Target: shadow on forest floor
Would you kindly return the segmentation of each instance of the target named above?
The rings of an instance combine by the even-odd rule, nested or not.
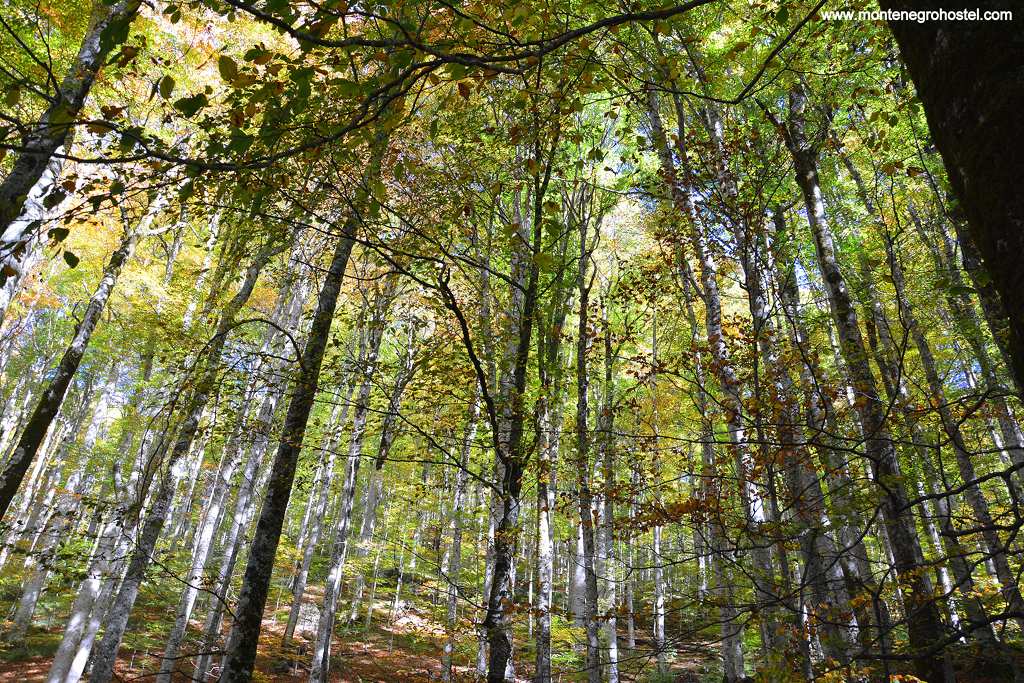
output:
[[[398,681],[413,683],[427,683],[440,681],[440,656],[444,639],[444,629],[427,612],[409,605],[392,623],[388,623],[390,605],[378,602],[374,611],[375,621],[367,631],[362,623],[338,627],[332,646],[331,681],[337,683],[390,683]],[[257,663],[256,681],[277,681],[295,683],[308,680],[312,638],[297,637],[288,648],[282,648],[281,642],[288,611],[283,609],[265,619]],[[0,662],[0,683],[42,683],[46,677],[52,657],[26,652],[26,658],[17,658],[8,653]],[[147,652],[123,647],[116,668],[121,681],[152,681],[159,666],[158,651]],[[707,661],[706,650],[702,647],[688,653],[682,653],[673,664],[671,674],[657,680],[687,682],[701,680],[700,673]],[[631,656],[623,651],[623,681],[647,681],[647,675],[654,667],[654,659],[638,651]],[[36,630],[30,637],[35,645],[29,650],[36,653],[54,650],[60,638],[60,630]],[[456,682],[473,681],[472,648],[462,647],[456,654]],[[520,650],[519,680],[525,683],[532,673],[532,651]],[[566,672],[558,678],[563,683],[578,680],[580,675]],[[472,624],[464,620],[462,639],[464,643],[469,640]],[[196,635],[202,624],[193,620],[191,634]],[[182,675],[175,681],[189,682],[188,676]]]

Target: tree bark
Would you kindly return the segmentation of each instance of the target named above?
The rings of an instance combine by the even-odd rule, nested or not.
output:
[[[722,324],[722,303],[717,278],[717,264],[697,223],[691,197],[683,179],[678,177],[655,93],[651,90],[648,94],[648,112],[663,175],[673,205],[687,225],[689,239],[698,263],[698,274],[705,306],[705,324],[707,339],[714,361],[712,369],[724,394],[723,401],[730,445],[735,465],[740,499],[749,531],[756,534],[766,521],[763,500],[756,484],[751,478],[754,464],[746,431],[743,402],[738,376],[727,347]],[[766,652],[775,653],[776,615],[771,605],[776,602],[773,593],[774,573],[768,547],[760,540],[754,540],[751,550],[754,567],[752,578],[757,599],[763,610],[760,621],[762,640]],[[686,162],[681,150],[681,161]]]
[[[615,547],[614,506],[616,491],[615,476],[616,454],[615,419],[614,367],[616,358],[613,349],[611,328],[609,321],[610,293],[606,292],[602,308],[604,358],[603,399],[598,425],[600,440],[599,444],[604,490],[601,531],[604,537],[604,553],[603,562],[606,585],[605,605],[606,613],[606,635],[608,651],[607,664],[607,683],[619,683],[617,618],[618,604],[618,558]]]
[[[359,211],[355,211],[344,223],[322,285],[309,337],[301,357],[301,368],[284,423],[278,449],[274,459],[261,513],[251,546],[235,619],[228,642],[222,683],[248,683],[252,676],[262,619],[274,563],[303,439],[318,387],[318,378],[341,288],[359,221]],[[387,146],[387,136],[379,135],[374,143],[364,180],[379,178],[381,162]],[[364,189],[360,189],[354,205],[361,207],[368,201]]]
[[[94,683],[107,683],[112,679],[118,651],[132,609],[148,567],[152,561],[157,542],[169,514],[177,482],[173,472],[175,464],[187,455],[193,444],[204,412],[215,387],[222,355],[237,315],[249,299],[264,266],[280,248],[272,242],[264,246],[254,258],[238,291],[224,307],[219,319],[215,333],[202,360],[203,370],[185,411],[185,416],[166,459],[166,464],[152,507],[147,515],[124,578],[107,616],[106,630],[97,650],[90,680]]]
[[[295,380],[293,393],[283,427],[278,449],[273,462],[263,506],[252,543],[237,607],[235,620],[228,641],[222,682],[247,682],[251,680],[263,613],[275,557],[302,443],[318,386],[318,378],[340,292],[342,282],[352,248],[356,222],[354,217],[348,220],[337,240],[331,262],[322,285],[310,334],[301,357],[299,377]]]
[[[1018,625],[1024,626],[1024,599],[1021,595],[1016,576],[1009,563],[1006,544],[1000,539],[996,523],[992,516],[988,503],[978,483],[972,455],[967,445],[959,423],[951,411],[932,351],[907,297],[903,268],[891,237],[887,235],[885,240],[887,255],[903,323],[909,330],[918,352],[931,394],[931,401],[939,414],[941,424],[949,439],[965,487],[964,494],[980,528],[986,554],[993,562],[1009,612],[1015,615]]]
[[[62,404],[69,386],[76,373],[98,323],[125,264],[132,254],[139,235],[139,230],[135,228],[126,231],[119,247],[112,255],[105,268],[102,276],[88,303],[71,341],[59,363],[55,375],[43,392],[12,454],[5,464],[0,479],[0,519],[4,518],[20,485]]]
[[[448,561],[445,580],[447,584],[446,603],[445,641],[443,646],[441,676],[442,681],[449,683],[454,679],[453,660],[457,631],[457,617],[458,599],[461,591],[459,582],[462,564],[462,549],[463,519],[468,478],[469,460],[477,430],[480,410],[479,388],[477,387],[474,394],[460,447],[460,455],[450,515],[450,525],[451,543],[448,553]]]
[[[817,151],[809,142],[805,132],[804,111],[807,98],[800,88],[790,93],[790,115],[788,124],[780,126],[793,159],[797,182],[803,195],[808,222],[814,238],[816,253],[840,341],[840,349],[856,395],[853,404],[859,418],[873,477],[883,493],[882,510],[886,531],[891,539],[897,574],[908,589],[910,600],[906,606],[909,639],[918,676],[927,680],[939,680],[943,675],[943,664],[931,650],[942,636],[941,620],[933,598],[930,582],[921,569],[923,556],[901,475],[895,446],[885,424],[886,408],[879,396],[847,283],[838,263],[832,232],[827,222],[817,169]]]
[[[259,473],[264,461],[269,444],[276,410],[284,393],[287,361],[281,354],[285,344],[285,335],[276,328],[271,328],[267,333],[261,350],[264,356],[276,357],[270,368],[269,374],[272,379],[251,427],[253,437],[235,501],[230,525],[223,541],[223,555],[213,591],[214,598],[205,620],[199,654],[193,677],[202,683],[210,667],[214,645],[218,640],[231,579],[243,540],[242,535],[255,513],[255,494],[266,480]],[[298,268],[299,258],[296,251],[301,240],[297,237],[290,264],[289,276],[280,289],[274,319],[282,328],[293,330],[298,329],[307,291],[304,278],[299,278],[299,286],[293,290],[292,281]]]
[[[380,427],[380,437],[373,468],[364,494],[363,511],[359,534],[354,549],[354,557],[358,558],[365,557],[369,551],[375,530],[377,519],[377,511],[383,492],[383,470],[398,432],[399,412],[405,390],[415,371],[416,344],[415,323],[410,320],[407,324],[408,340],[400,359],[400,365],[396,373],[388,401],[388,406]],[[365,584],[365,579],[361,571],[356,574],[348,622],[357,622]]]
[[[37,210],[32,206],[26,207],[26,203],[45,199],[45,195],[52,196],[63,162],[57,155],[59,149],[70,142],[72,127],[83,108],[96,76],[110,51],[125,38],[141,4],[139,0],[120,0],[110,4],[98,0],[93,6],[89,24],[76,57],[41,118],[33,127],[10,171],[0,186],[0,292],[0,323],[4,317],[17,284],[24,275],[24,267],[40,241],[36,232],[40,229],[42,216],[23,215],[26,220],[17,220],[27,208],[30,214]]]
[[[367,352],[360,373],[362,379],[355,403],[345,471],[345,478],[339,503],[339,509],[332,538],[332,549],[328,573],[325,583],[323,604],[321,610],[309,679],[310,683],[327,683],[329,674],[330,651],[338,600],[347,553],[362,454],[362,449],[370,406],[372,384],[377,371],[379,353],[393,293],[390,283],[386,283],[384,291],[378,291],[373,302],[369,305],[370,315],[366,324]]]
[[[328,457],[323,463],[321,475],[311,493],[312,503],[311,510],[312,524],[305,542],[292,584],[293,600],[282,641],[282,645],[288,645],[294,635],[307,585],[308,575],[323,529],[330,491],[335,475],[337,448],[340,434],[348,423],[349,402],[355,385],[350,382],[343,405],[336,409],[329,420],[328,431],[323,444]]]
[[[588,323],[589,311],[589,298],[592,282],[590,278],[590,253],[587,219],[581,216],[579,222],[580,255],[578,260],[577,291],[579,298],[576,361],[576,380],[577,398],[575,424],[577,453],[577,497],[582,545],[582,568],[584,572],[583,601],[583,615],[586,634],[586,657],[585,664],[588,681],[592,683],[601,683],[599,625],[597,619],[598,595],[598,585],[595,567],[595,536],[597,529],[593,516],[593,497],[590,481],[590,444],[591,438],[588,424],[589,410],[589,386],[588,359],[591,337]]]
[[[967,221],[970,238],[978,248],[1009,318],[1009,347],[1018,388],[1024,387],[1024,296],[1024,269],[1020,268],[1019,255],[1024,252],[1024,196],[1019,190],[1020,178],[1024,176],[1024,156],[1006,153],[1006,145],[1024,138],[1024,119],[1019,115],[1024,106],[1024,44],[1021,13],[1016,11],[1012,21],[889,21],[924,108],[934,140],[941,153],[951,185]],[[883,10],[935,10],[946,6],[937,0],[881,0]],[[1006,10],[1007,5],[996,0],[982,0],[973,6],[983,11]]]

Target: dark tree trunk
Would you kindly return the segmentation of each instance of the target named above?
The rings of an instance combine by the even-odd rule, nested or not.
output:
[[[278,449],[273,460],[260,516],[255,529],[233,623],[228,639],[221,681],[227,683],[251,681],[263,615],[275,559],[305,433],[318,388],[318,377],[329,339],[333,319],[362,211],[356,208],[347,219],[341,230],[329,267],[324,276],[307,342],[301,356],[300,371],[293,385],[291,398],[282,428]],[[387,134],[379,134],[374,141],[363,180],[368,181],[379,177],[382,159],[387,149]],[[358,188],[356,206],[361,207],[370,201],[363,188]]]
[[[60,362],[55,375],[41,396],[13,452],[0,475],[0,520],[5,515],[63,402],[65,395],[87,349],[93,332],[98,323],[123,267],[130,256],[137,239],[137,231],[133,230],[126,234],[120,246],[112,255],[76,329],[75,333]]]
[[[342,282],[352,248],[356,218],[352,217],[339,238],[321,290],[309,338],[302,355],[300,375],[296,380],[268,484],[260,517],[253,537],[234,622],[228,642],[222,679],[225,683],[251,680],[263,615],[273,566],[305,431],[318,387],[318,376],[325,352]]]
[[[169,450],[160,452],[166,462],[152,506],[145,518],[140,535],[131,556],[129,565],[106,618],[105,631],[96,653],[90,680],[96,683],[106,683],[114,678],[117,654],[148,567],[154,560],[154,552],[164,526],[169,517],[177,482],[173,472],[175,464],[187,456],[199,432],[199,427],[207,405],[216,388],[216,383],[228,336],[233,328],[237,315],[248,301],[264,266],[279,250],[275,243],[268,243],[256,256],[248,268],[240,289],[224,307],[203,361],[203,372],[187,405],[185,417]]]
[[[932,135],[944,161],[960,209],[968,222],[968,234],[979,250],[1009,318],[1009,347],[1018,389],[1024,384],[1024,296],[1024,269],[1020,268],[1020,255],[1024,250],[1024,193],[1020,193],[1020,180],[1024,175],[1024,155],[1012,151],[1024,138],[1024,15],[1018,7],[1013,21],[899,21],[890,23],[926,113]],[[936,0],[880,0],[883,10],[935,10],[947,4]],[[1014,4],[996,0],[982,0],[972,5],[982,11],[1005,10]]]

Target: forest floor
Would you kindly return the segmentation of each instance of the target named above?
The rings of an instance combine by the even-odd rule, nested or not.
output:
[[[338,683],[432,683],[440,680],[440,656],[444,640],[444,629],[428,613],[411,605],[392,623],[387,623],[388,605],[379,602],[374,614],[380,618],[367,629],[362,624],[336,629],[337,635],[332,645],[331,681]],[[285,649],[280,646],[288,611],[281,609],[265,620],[257,664],[257,681],[279,681],[293,683],[308,680],[312,638],[297,637],[292,647]],[[40,683],[45,681],[51,659],[46,653],[54,651],[61,636],[60,628],[35,630],[31,633],[24,653],[7,652],[0,656],[0,683]],[[147,651],[122,646],[122,655],[118,660],[117,673],[122,681],[151,681],[159,665],[159,648]],[[699,681],[709,662],[708,650],[701,644],[686,652],[681,652],[671,666],[671,675],[657,680],[681,682]],[[646,681],[655,665],[648,655],[631,656],[623,651],[621,665],[624,681]],[[456,681],[474,681],[470,650],[464,648],[456,654]],[[532,654],[522,650],[519,677],[524,683],[530,680]],[[579,679],[571,673],[559,677],[563,683]],[[470,633],[463,633],[461,639],[464,643],[472,640]],[[202,625],[195,621],[192,626],[197,629]]]

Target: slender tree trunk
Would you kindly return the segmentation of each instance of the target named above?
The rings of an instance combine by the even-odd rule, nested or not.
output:
[[[380,348],[392,295],[388,284],[388,291],[378,292],[372,305],[370,319],[367,324],[367,351],[364,365],[361,369],[362,382],[355,401],[352,431],[350,438],[344,483],[332,540],[332,550],[327,578],[325,582],[323,604],[321,610],[309,679],[310,683],[328,683],[330,651],[338,600],[347,553],[362,454],[362,448],[370,406],[372,384],[376,373]]]
[[[707,338],[714,360],[712,367],[723,392],[730,444],[735,464],[740,498],[748,527],[756,535],[766,520],[763,502],[756,483],[751,479],[753,461],[746,432],[743,403],[738,376],[729,354],[722,326],[722,308],[717,276],[717,264],[698,225],[689,192],[684,184],[685,180],[678,177],[662,120],[656,95],[653,90],[648,93],[648,110],[653,134],[661,162],[661,169],[673,205],[681,215],[681,219],[690,225],[690,238],[699,266],[698,270],[705,307],[705,323]],[[754,566],[752,574],[756,597],[763,611],[760,622],[763,647],[767,652],[779,654],[774,647],[776,628],[775,610],[769,606],[775,603],[772,586],[774,574],[768,546],[760,540],[754,540],[751,550]]]
[[[285,390],[283,377],[286,373],[286,362],[283,358],[271,364],[269,374],[273,379],[265,394],[252,426],[253,438],[236,497],[231,522],[222,544],[224,549],[213,593],[214,598],[205,620],[199,658],[192,677],[202,683],[210,667],[214,645],[218,640],[230,584],[241,546],[243,532],[248,526],[255,511],[255,493],[262,487],[259,473],[268,449],[276,410]],[[293,291],[289,276],[280,291],[275,317],[277,323],[285,329],[297,329],[305,300],[306,289],[301,278],[298,291]],[[262,349],[265,356],[280,356],[286,336],[274,328],[269,330]],[[297,258],[293,251],[291,266],[297,269]]]
[[[379,567],[384,548],[388,540],[388,527],[385,526],[380,543],[375,554],[372,576],[371,588],[366,610],[366,614],[363,629],[365,633],[370,629],[374,612],[379,574]],[[384,517],[386,518],[391,505],[386,504],[384,510]]]
[[[231,480],[242,459],[243,451],[235,437],[226,447],[225,462],[217,473],[213,489],[209,495],[210,504],[201,520],[192,552],[192,560],[189,572],[186,576],[175,619],[167,641],[157,677],[157,683],[171,683],[174,673],[180,671],[178,654],[203,581],[203,576],[215,534],[221,520],[221,512],[227,504]],[[247,400],[239,410],[236,419],[240,424],[248,412]]]
[[[885,425],[885,407],[879,395],[846,281],[837,261],[833,237],[825,216],[824,206],[817,173],[817,151],[807,142],[803,117],[806,97],[800,89],[791,92],[789,124],[782,127],[794,161],[797,181],[804,196],[806,211],[835,324],[840,338],[840,348],[857,395],[854,405],[860,420],[873,477],[883,492],[882,513],[895,555],[895,570],[908,589],[907,617],[910,645],[915,652],[915,668],[919,676],[928,680],[937,680],[943,676],[942,662],[929,651],[942,635],[941,621],[933,598],[930,582],[921,570],[923,556],[905,490],[899,481],[900,473],[895,447]]]
[[[107,616],[106,630],[97,650],[90,680],[94,683],[106,683],[112,679],[118,651],[132,609],[162,530],[169,514],[177,480],[173,473],[174,465],[189,453],[198,432],[201,419],[214,389],[228,335],[232,329],[237,315],[248,300],[264,266],[279,249],[274,242],[262,248],[246,271],[245,277],[239,290],[225,306],[219,320],[215,334],[207,349],[202,372],[185,412],[185,416],[172,447],[167,455],[165,469],[151,508],[147,515],[124,578]]]
[[[480,410],[479,387],[475,391],[461,444],[459,462],[450,514],[451,519],[450,524],[451,544],[448,554],[448,561],[445,580],[447,584],[446,605],[446,635],[443,647],[441,677],[445,683],[450,683],[453,679],[453,659],[457,633],[457,612],[460,589],[460,576],[462,564],[462,545],[463,521],[470,454],[472,450],[477,430]]]
[[[800,315],[800,292],[796,277],[795,255],[792,249],[784,215],[781,210],[775,210],[773,218],[773,256],[768,262],[772,265],[783,263],[790,264],[783,270],[775,272],[782,311],[786,319],[791,345],[801,354],[800,380],[806,408],[807,440],[817,452],[825,470],[824,477],[832,505],[831,526],[837,529],[837,561],[842,569],[848,592],[856,605],[854,609],[864,647],[871,648],[874,644],[868,634],[868,628],[878,612],[878,642],[884,652],[888,652],[888,637],[891,627],[888,609],[872,577],[868,553],[863,540],[863,534],[855,527],[854,520],[858,507],[854,495],[855,487],[849,464],[834,441],[840,432],[835,422],[836,410],[829,395],[820,386],[821,373],[809,346],[809,334]],[[867,609],[867,600],[874,601],[874,610]]]
[[[591,338],[589,326],[589,296],[592,284],[589,263],[591,255],[588,245],[587,219],[581,217],[579,230],[580,250],[577,286],[579,302],[576,358],[576,372],[577,398],[575,426],[577,446],[577,491],[582,547],[581,563],[584,574],[583,599],[583,615],[586,634],[586,670],[589,683],[601,683],[599,625],[597,619],[598,595],[598,585],[595,567],[595,535],[598,530],[593,517],[593,496],[590,483],[590,445],[591,437],[588,424],[589,408],[589,380],[588,359]]]
[[[761,270],[758,242],[747,222],[742,219],[729,222],[743,274],[749,309],[752,319],[756,347],[769,383],[769,396],[761,400],[778,407],[775,427],[786,485],[791,498],[804,566],[801,589],[806,586],[810,589],[811,635],[820,638],[826,656],[844,664],[850,663],[850,651],[856,640],[857,620],[844,619],[843,615],[850,613],[850,600],[842,581],[833,539],[823,531],[827,526],[824,495],[809,454],[799,443],[797,423],[796,391],[787,368],[781,364],[777,346],[772,342],[775,332]],[[715,108],[708,108],[707,120],[709,132],[715,144],[718,181],[730,202],[738,202],[739,194],[728,168],[720,118]],[[677,102],[677,117],[683,117],[681,105]],[[772,515],[777,523],[780,516],[776,513]],[[780,543],[780,554],[784,553],[784,545]]]
[[[948,600],[953,609],[958,605],[962,605],[967,623],[959,625],[970,638],[989,644],[996,642],[995,633],[982,602],[977,594],[977,585],[973,578],[971,567],[967,560],[968,553],[961,543],[959,534],[953,526],[950,497],[939,496],[940,490],[939,481],[930,457],[922,463],[930,483],[930,492],[934,497],[933,501],[941,537],[941,542],[945,552],[945,561],[949,564],[955,583],[948,594]],[[959,596],[952,591],[959,591]]]
[[[482,624],[489,646],[488,683],[502,683],[511,672],[512,652],[512,635],[510,615],[506,607],[514,599],[512,582],[514,570],[513,562],[519,540],[522,481],[526,463],[523,439],[526,419],[524,397],[526,391],[528,364],[539,293],[539,268],[536,257],[542,246],[542,225],[544,197],[551,177],[552,165],[548,162],[544,171],[533,176],[531,229],[533,235],[527,235],[524,222],[519,220],[521,245],[529,245],[527,254],[517,249],[517,282],[526,283],[523,288],[515,287],[522,295],[512,308],[511,325],[510,362],[500,401],[502,413],[500,420],[492,398],[486,390],[484,395],[494,440],[498,486],[494,503],[497,519],[494,535],[494,562],[491,572],[486,614]],[[467,348],[470,342],[463,318],[459,318]],[[457,312],[457,306],[448,293],[448,307]],[[534,148],[534,157],[539,159],[541,151],[539,141]],[[483,374],[477,363],[478,376]],[[485,377],[477,376],[482,385]]]
[[[322,477],[310,495],[314,500],[311,512],[312,526],[303,548],[302,556],[292,583],[293,600],[282,641],[285,646],[291,641],[297,625],[305,594],[309,571],[321,536],[333,481],[339,438],[340,434],[348,423],[349,404],[354,388],[354,383],[349,383],[344,402],[330,419],[324,449],[327,453],[327,459],[324,463]]]
[[[551,615],[553,607],[553,571],[554,549],[552,524],[555,506],[553,479],[554,463],[557,457],[558,428],[551,416],[553,408],[549,402],[558,398],[549,395],[554,391],[548,389],[539,410],[538,429],[540,433],[540,441],[538,446],[537,535],[536,567],[537,575],[537,591],[536,604],[537,616],[534,637],[536,650],[535,665],[535,682],[540,683],[550,683],[552,675],[551,666]]]
[[[271,476],[249,556],[235,620],[229,640],[222,681],[251,681],[261,622],[274,560],[301,445],[318,385],[318,375],[325,351],[332,320],[339,296],[341,283],[353,244],[354,218],[350,223],[338,239],[333,257],[322,286],[312,328],[302,356],[300,376],[295,380],[293,396],[286,416],[279,447],[271,468]]]
[[[931,348],[915,316],[906,293],[906,287],[901,263],[892,240],[887,235],[886,242],[887,255],[903,323],[909,330],[918,352],[931,394],[932,402],[937,408],[942,426],[950,440],[959,471],[965,487],[964,495],[973,512],[979,526],[987,556],[992,559],[1008,610],[1016,615],[1015,619],[1020,626],[1024,627],[1024,602],[1019,589],[1016,576],[1009,563],[1006,544],[1001,540],[987,501],[978,483],[973,461],[973,454],[969,451],[959,423],[951,412]]]
[[[16,220],[21,215],[30,199],[34,202],[51,192],[60,174],[61,160],[55,156],[60,148],[70,141],[72,127],[82,110],[97,74],[110,51],[127,36],[129,27],[140,7],[140,0],[119,0],[110,4],[99,1],[94,4],[88,27],[76,57],[47,108],[28,136],[20,153],[0,187],[0,288],[0,323],[2,321],[17,283],[23,276],[23,264],[32,257],[32,247],[41,242],[33,232],[39,227],[36,220],[29,216],[27,221]],[[15,286],[8,288],[10,278],[14,278]]]
[[[75,599],[62,639],[54,656],[46,683],[77,683],[84,671],[111,595],[120,576],[120,559],[126,555],[132,527],[136,518],[131,512],[136,506],[135,502],[145,497],[145,491],[138,491],[146,456],[146,449],[139,449],[126,482],[118,462],[114,463],[112,477],[115,503],[100,531],[96,550]],[[122,412],[126,424],[120,436],[117,452],[127,454],[133,451],[135,432],[131,422],[138,416],[144,393],[137,384]],[[141,384],[146,379],[145,364],[140,370],[137,382]]]
[[[403,544],[398,565],[398,573],[389,621],[392,627],[389,645],[389,651],[393,644],[396,622],[399,617],[402,608],[401,593],[406,575],[412,575],[414,579],[419,555],[419,547],[424,526],[428,518],[428,516],[421,507],[417,512],[413,535],[407,547]],[[428,485],[430,468],[429,463],[423,463],[421,483],[425,491]],[[410,556],[409,563],[404,562],[407,551]]]
[[[534,636],[536,654],[534,680],[538,683],[550,683],[552,678],[551,651],[551,629],[554,606],[554,563],[555,559],[554,522],[556,503],[556,469],[562,433],[562,380],[564,359],[562,353],[563,329],[569,306],[568,296],[562,294],[564,285],[560,276],[553,299],[555,303],[544,332],[538,334],[538,372],[541,388],[537,406],[537,463],[538,467],[537,484],[536,571],[536,622]]]
[[[614,419],[615,415],[613,374],[615,361],[608,312],[610,305],[609,297],[606,293],[602,311],[604,330],[604,380],[603,403],[599,420],[601,461],[604,484],[602,531],[604,538],[604,552],[603,563],[606,580],[605,609],[606,615],[606,637],[608,645],[607,683],[619,683],[617,618],[618,602],[618,560],[615,549],[614,500],[617,489],[615,482],[616,446],[614,431]]]
[[[71,676],[72,665],[81,642],[92,629],[92,622],[99,626],[96,604],[102,589],[104,579],[111,583],[113,579],[109,574],[113,568],[113,555],[117,539],[117,526],[114,518],[106,521],[86,577],[79,589],[72,607],[70,616],[61,642],[55,654],[47,678],[47,683],[77,683],[78,676]]]
[[[627,647],[631,653],[636,649],[635,587],[637,582],[636,575],[637,555],[634,541],[635,535],[631,534],[626,540],[626,545],[628,549],[626,589],[627,639]],[[630,492],[629,521],[628,528],[633,529],[638,514],[637,493],[639,486],[639,473],[638,469],[635,465],[631,467]]]
[[[63,484],[64,493],[59,496],[57,503],[38,535],[24,568],[27,577],[24,583],[21,596],[12,618],[12,625],[5,639],[15,644],[23,644],[38,602],[50,576],[50,569],[63,540],[70,530],[71,523],[77,502],[88,488],[92,478],[85,475],[89,462],[87,458],[82,458]]]
[[[358,538],[354,550],[354,557],[358,558],[365,557],[371,546],[377,519],[377,511],[383,492],[383,469],[398,431],[399,412],[404,392],[414,373],[416,352],[415,325],[410,321],[408,330],[409,338],[389,396],[387,411],[380,427],[380,438],[374,464],[364,496],[363,513]],[[365,586],[365,580],[361,572],[357,572],[348,621],[355,622],[358,618],[363,593]]]
[[[98,323],[125,264],[132,254],[139,235],[139,229],[128,229],[125,234],[119,247],[112,255],[105,268],[102,276],[87,305],[73,337],[62,358],[53,377],[42,394],[12,454],[5,464],[0,479],[0,518],[5,517],[9,507],[20,485],[62,404],[66,393],[76,373]]]
[[[694,367],[698,390],[697,407],[699,414],[703,416],[701,427],[701,484],[698,490],[707,518],[706,523],[699,526],[708,533],[707,545],[710,556],[710,567],[714,582],[713,601],[717,604],[720,635],[720,648],[723,664],[723,679],[728,683],[737,683],[745,679],[745,670],[742,632],[743,628],[735,603],[734,587],[727,569],[726,559],[725,535],[719,512],[720,480],[716,472],[715,437],[709,409],[711,402],[706,390],[706,372],[699,356]],[[680,259],[683,275],[684,296],[686,315],[691,331],[691,343],[695,345],[700,341],[700,331],[692,303],[695,284],[688,264],[684,259]]]
[[[271,476],[251,547],[234,623],[228,643],[222,683],[247,683],[251,680],[264,608],[269,590],[269,584],[302,442],[317,390],[319,372],[328,340],[331,325],[359,219],[356,211],[346,222],[338,239],[331,263],[322,285],[308,341],[302,355],[302,369],[294,385],[293,396],[286,415],[278,450],[271,468]],[[374,142],[366,178],[377,178],[387,139],[379,139]],[[364,203],[365,198],[355,202],[358,207]]]
[[[954,244],[946,230],[941,226],[938,246],[928,236],[912,204],[908,208],[914,225],[931,252],[938,272],[948,280],[947,300],[950,311],[961,334],[966,340],[977,362],[994,410],[999,431],[992,431],[993,444],[1017,467],[1024,467],[1024,436],[1010,411],[1004,387],[998,376],[983,336],[982,327],[956,262]],[[989,320],[989,326],[1006,363],[1006,368],[1013,368],[1006,349],[1005,316],[1001,311],[990,312],[985,291],[992,288],[989,281],[983,283],[977,270],[980,266],[980,257],[975,254],[973,258],[967,255],[976,251],[969,239],[961,241],[965,267],[972,262],[975,266],[968,271]],[[878,214],[858,170],[847,156],[842,156],[843,162],[854,181],[864,204],[873,217]],[[1021,495],[1020,484],[1024,482],[1024,470],[1018,470],[1016,478],[1004,480],[1011,496],[1018,499]],[[998,320],[994,320],[995,315],[1002,315]]]

